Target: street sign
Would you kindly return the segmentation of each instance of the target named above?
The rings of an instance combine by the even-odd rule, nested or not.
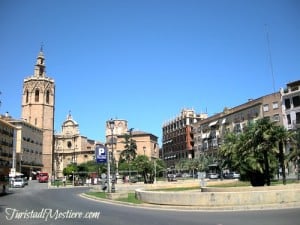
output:
[[[98,163],[106,163],[107,161],[107,152],[108,152],[106,147],[104,146],[98,145],[97,147],[96,145],[96,150],[95,152],[96,156],[95,156],[97,164]]]

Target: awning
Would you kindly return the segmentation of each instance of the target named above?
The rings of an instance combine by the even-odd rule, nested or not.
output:
[[[212,126],[215,126],[218,122],[218,120],[217,120],[215,121],[214,121],[210,123],[209,124],[210,128]]]
[[[22,176],[25,174],[18,172],[14,172],[16,173],[9,173],[9,177]]]

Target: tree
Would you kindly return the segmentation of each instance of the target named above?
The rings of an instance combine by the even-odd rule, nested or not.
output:
[[[228,133],[224,138],[224,142],[220,150],[220,154],[225,158],[226,164],[234,168],[239,168],[241,173],[250,178],[250,180],[253,186],[260,186],[265,184],[270,185],[271,172],[277,170],[277,159],[278,151],[277,147],[278,137],[276,134],[277,126],[267,118],[262,118],[253,123],[249,123],[246,127],[243,133],[236,134],[232,133]]]
[[[293,131],[291,132],[292,137],[288,142],[291,148],[290,147],[290,151],[286,158],[286,163],[288,162],[292,162],[297,166],[298,172],[297,170],[298,176],[298,181],[300,178],[300,142],[300,130],[296,130],[298,131]]]
[[[154,179],[154,166],[151,162],[147,156],[143,155],[140,155],[136,157],[133,162],[134,167],[137,169],[138,173],[143,175],[144,181],[144,183],[153,183]]]
[[[65,168],[64,167],[63,172],[64,176],[74,175],[73,174],[73,173],[78,171],[78,166],[76,164],[72,163],[70,164]]]
[[[137,148],[136,141],[131,138],[131,135],[127,134],[124,135],[125,141],[123,142],[124,144],[124,150],[121,152],[120,157],[120,162],[122,162],[126,161],[128,163],[134,159],[135,159],[136,155],[137,155],[136,150]]]
[[[286,171],[286,166],[284,150],[284,146],[286,146],[288,141],[291,144],[295,143],[295,137],[294,133],[285,129],[284,127],[278,126],[276,130],[275,129],[275,134],[277,138],[278,146],[278,151],[279,149],[278,155],[279,163],[282,173],[283,183],[285,186],[286,182],[286,174],[285,169]]]

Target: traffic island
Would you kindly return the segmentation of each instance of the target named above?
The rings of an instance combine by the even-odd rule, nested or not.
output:
[[[141,201],[146,203],[159,205],[180,206],[189,206],[207,208],[216,208],[231,209],[235,208],[239,209],[279,207],[300,207],[300,184],[292,184],[290,185],[283,185],[264,187],[242,187],[220,188],[202,188],[202,190],[178,192],[162,191],[139,189],[136,190],[136,198]]]

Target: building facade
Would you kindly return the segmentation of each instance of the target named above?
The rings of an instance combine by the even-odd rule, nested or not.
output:
[[[0,173],[4,176],[8,176],[8,174],[11,170],[11,168],[15,168],[15,164],[13,162],[13,158],[16,156],[13,156],[15,150],[13,149],[15,148],[14,143],[14,139],[15,127],[4,119],[5,116],[1,116],[0,119]]]
[[[42,48],[38,55],[34,69],[34,74],[24,79],[23,85],[22,98],[22,113],[21,118],[31,124],[42,129],[43,131],[42,158],[43,168],[43,172],[47,172],[51,174],[53,170],[53,146],[54,124],[54,117],[55,95],[55,84],[53,79],[46,76],[46,72],[45,59]]]
[[[300,80],[292,82],[288,83],[286,88],[285,89],[281,89],[282,101],[283,120],[283,124],[287,130],[296,130],[300,128]]]
[[[112,131],[109,124],[111,121],[106,122],[106,145],[112,154],[117,165],[118,165],[121,153],[125,150],[125,135],[127,134],[131,136],[129,137],[136,142],[137,147],[136,151],[137,155],[143,155],[147,156],[150,160],[159,159],[159,150],[158,137],[150,133],[142,131],[136,131],[133,129],[128,129],[128,124],[126,120],[118,119],[113,120],[114,125]],[[113,143],[113,148],[112,146]]]
[[[42,171],[43,165],[42,161],[43,135],[43,130],[25,121],[20,120],[10,119],[9,123],[14,125],[16,129],[15,146],[16,155],[15,159],[16,163],[16,170],[24,175],[29,178],[34,178],[38,171]]]
[[[164,123],[162,129],[163,138],[162,155],[163,160],[165,161],[168,168],[174,167],[176,163],[183,159],[189,159],[194,158],[194,143],[193,130],[192,132],[193,127],[192,125],[206,118],[207,118],[207,114],[196,114],[194,110],[190,109],[183,109],[180,115],[173,119],[168,122]]]
[[[261,118],[269,118],[275,122],[279,125],[283,124],[281,104],[281,95],[279,92],[271,94],[255,99],[251,99],[247,102],[233,108],[225,108],[223,112],[216,114],[198,122],[193,124],[194,138],[194,149],[196,158],[200,156],[201,154],[205,154],[213,156],[217,155],[219,146],[222,144],[224,136],[227,132],[237,132],[235,133],[243,132],[244,128],[250,123],[255,121]]]
[[[62,125],[62,129],[60,133],[55,134],[54,139],[54,169],[55,173],[54,174],[57,179],[63,177],[63,169],[67,167],[70,164],[78,164],[85,163],[92,160],[95,160],[95,154],[96,144],[99,144],[95,140],[91,140],[84,136],[80,134],[79,127],[78,123],[73,119],[70,113],[69,113],[66,119]]]

